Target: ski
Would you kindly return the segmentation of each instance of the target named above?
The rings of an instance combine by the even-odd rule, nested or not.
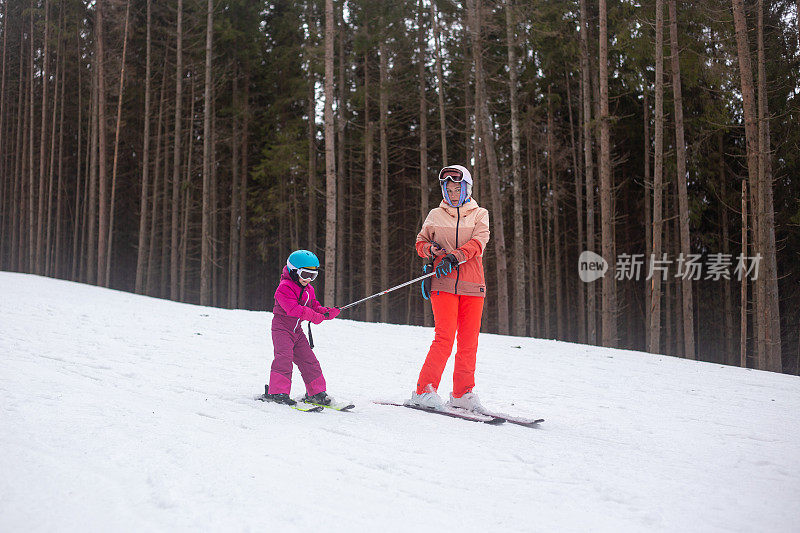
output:
[[[387,405],[404,407],[421,411],[470,421],[479,422],[495,425],[504,423],[506,419],[474,413],[462,410],[448,409],[438,410],[412,405],[407,405],[402,403],[379,401],[372,402],[381,405]]]
[[[301,398],[295,400],[300,404],[317,406],[324,409],[330,409],[338,411],[346,412],[354,408],[356,406],[352,403],[348,402],[341,402],[335,401],[328,405],[320,404],[306,401]]]
[[[268,398],[266,394],[262,394],[262,395],[255,397],[255,400],[272,403],[279,405],[283,405],[299,411],[308,412],[318,412],[322,411],[323,407],[316,405],[299,403],[292,405],[275,402]]]
[[[323,410],[323,407],[318,405],[298,403],[294,405],[291,405],[275,402],[267,398],[265,394],[260,396],[256,397],[256,400],[272,403],[279,405],[283,405],[299,411],[306,412],[319,412]]]
[[[482,414],[503,420],[510,423],[527,427],[537,427],[545,419],[537,419],[522,417],[489,411],[484,411]],[[472,413],[465,410],[464,413]]]

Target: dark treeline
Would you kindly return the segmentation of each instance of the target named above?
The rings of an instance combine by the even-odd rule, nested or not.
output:
[[[0,253],[0,268],[86,282],[174,300],[248,309],[268,309],[283,264],[293,248],[317,252],[326,269],[316,284],[327,305],[348,303],[416,276],[421,266],[412,246],[425,214],[441,199],[436,172],[445,164],[462,164],[474,171],[476,200],[491,212],[492,238],[484,256],[488,288],[483,330],[615,346],[797,374],[800,357],[800,48],[797,18],[800,1],[712,0],[678,3],[674,0],[617,1],[426,0],[391,2],[314,0],[262,2],[246,0],[4,0],[0,9]],[[430,310],[415,285],[351,309],[347,318],[430,325]],[[603,280],[585,284],[578,275],[578,256],[591,249],[610,262]],[[650,255],[670,260],[668,277],[646,280]],[[738,256],[761,257],[758,277],[736,275]],[[638,282],[615,268],[638,253],[645,258]],[[705,268],[697,279],[678,275],[692,253]],[[708,264],[725,260],[730,278],[709,275]]]

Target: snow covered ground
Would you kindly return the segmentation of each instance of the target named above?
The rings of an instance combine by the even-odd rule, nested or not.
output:
[[[356,402],[354,412],[304,413],[252,400],[262,390],[272,356],[269,313],[223,310],[176,303],[40,277],[0,272],[0,531],[278,531],[282,532],[423,531],[797,531],[800,496],[800,378],[646,354],[525,338],[481,335],[476,391],[491,409],[546,418],[540,429],[475,423],[371,403],[376,399],[401,400],[409,396],[433,333],[431,329],[336,320],[314,328],[314,336],[331,395]],[[450,391],[452,362],[440,389]],[[294,394],[302,393],[302,382],[296,372]]]

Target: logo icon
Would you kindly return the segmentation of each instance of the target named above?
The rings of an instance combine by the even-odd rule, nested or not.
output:
[[[591,251],[586,250],[581,253],[578,260],[579,275],[582,281],[586,283],[590,283],[604,276],[608,269],[608,264],[603,257]]]

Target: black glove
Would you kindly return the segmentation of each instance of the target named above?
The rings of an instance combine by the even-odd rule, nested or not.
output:
[[[436,277],[439,278],[446,276],[451,272],[453,268],[458,266],[458,260],[455,255],[451,253],[447,255],[443,258],[439,264],[436,269]]]

